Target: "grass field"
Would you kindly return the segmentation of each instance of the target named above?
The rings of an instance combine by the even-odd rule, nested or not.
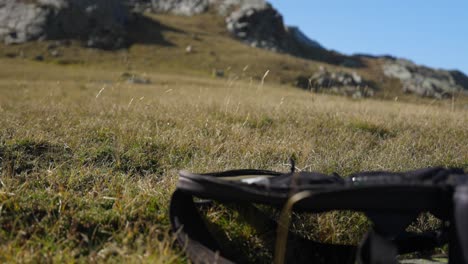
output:
[[[202,172],[239,168],[257,168],[287,170],[288,157],[295,156],[299,167],[304,169],[345,174],[362,170],[392,170],[399,171],[427,166],[455,166],[468,169],[468,111],[445,105],[429,105],[377,100],[354,100],[336,96],[318,95],[292,88],[241,81],[204,78],[148,72],[147,77],[154,81],[151,85],[128,84],[120,78],[121,72],[90,67],[50,65],[22,60],[2,59],[0,89],[0,156],[2,164],[0,194],[0,254],[2,261],[80,261],[123,260],[131,262],[183,262],[184,258],[172,245],[167,214],[169,198],[177,180],[177,171],[181,169]],[[316,234],[321,240],[337,242],[356,242],[361,231],[368,223],[360,217],[346,215],[346,221],[338,214],[324,217]],[[235,237],[249,241],[249,229],[237,227],[226,219],[220,221],[238,231]],[[229,213],[212,212],[220,217]]]
[[[149,58],[145,65],[139,60],[129,63],[124,53],[101,53],[76,49],[87,54],[82,63],[61,63],[51,59],[41,62],[17,58],[0,58],[0,262],[143,262],[148,263],[187,262],[183,254],[174,246],[168,219],[168,201],[177,181],[177,171],[181,169],[203,172],[240,168],[288,170],[288,159],[295,156],[299,169],[346,174],[363,170],[389,170],[400,171],[429,166],[454,166],[468,169],[468,109],[463,102],[416,100],[411,102],[375,99],[356,100],[336,96],[315,94],[270,82],[276,78],[280,68],[273,68],[263,86],[259,78],[270,65],[245,70],[243,76],[239,61],[236,77],[213,78],[208,75],[211,65],[201,67],[198,73],[192,66],[181,75],[177,70],[183,63],[165,68]],[[314,218],[317,229],[304,235],[330,242],[356,243],[368,223],[362,216],[346,213],[333,213]],[[235,223],[236,214],[221,208],[209,212],[209,217],[230,231],[228,239],[232,243],[253,249],[246,253],[250,260],[256,260],[256,252],[262,252],[267,259],[272,255],[249,227]],[[153,83],[146,85],[129,83],[121,77],[124,72],[132,72],[150,79]],[[413,228],[429,228],[436,224],[432,220],[418,222]],[[128,54],[141,54],[149,47],[137,44]],[[32,51],[34,46],[6,47]]]

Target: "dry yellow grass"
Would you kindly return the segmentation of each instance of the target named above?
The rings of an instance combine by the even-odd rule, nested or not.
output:
[[[0,149],[1,169],[0,202],[0,261],[5,262],[102,262],[106,261],[147,262],[185,262],[184,257],[172,244],[167,214],[168,200],[177,180],[177,170],[181,169],[202,172],[239,168],[258,168],[286,170],[289,157],[294,156],[300,169],[347,174],[363,170],[405,170],[428,166],[455,166],[468,169],[468,117],[466,108],[458,104],[453,111],[450,105],[413,104],[395,101],[357,100],[334,96],[320,95],[267,83],[261,87],[260,81],[220,79],[163,73],[149,69],[145,73],[136,71],[154,81],[149,85],[130,84],[120,78],[123,67],[112,69],[89,65],[62,66],[16,59],[0,59]],[[333,242],[355,242],[367,223],[361,216],[333,214],[313,220],[320,224],[311,236]],[[252,239],[252,230],[245,226],[234,224],[232,214],[223,209],[210,213],[222,226],[230,227],[232,242],[241,244],[244,239],[257,251],[263,244]]]
[[[433,101],[400,95],[391,81],[382,85],[389,89],[378,98],[401,98],[397,101],[383,101],[376,99],[356,100],[335,96],[314,94],[287,86],[299,74],[308,74],[323,64],[247,47],[227,37],[222,30],[224,22],[207,14],[189,19],[164,15],[152,17],[164,22],[135,35],[148,35],[155,43],[139,43],[126,50],[107,52],[83,49],[74,44],[69,47],[60,47],[61,56],[56,58],[47,53],[47,42],[0,48],[0,262],[142,262],[151,263],[186,262],[185,256],[173,244],[168,218],[168,201],[177,181],[177,171],[181,169],[202,172],[239,168],[287,170],[289,157],[295,156],[299,169],[345,174],[363,170],[390,170],[399,171],[429,166],[454,166],[468,169],[468,112],[466,98],[453,101]],[[335,212],[314,218],[296,215],[291,224],[304,235],[329,242],[356,243],[368,223],[362,215]],[[240,248],[250,261],[270,261],[271,251],[251,227],[237,222],[237,213],[217,207],[209,212],[209,217],[228,231],[226,242]],[[151,80],[149,85],[130,84],[122,77],[122,73],[133,73]],[[375,64],[368,69],[357,70],[363,75],[378,80]],[[225,78],[210,77],[212,69],[225,69]],[[414,228],[427,228],[435,225],[432,220],[418,223]],[[193,54],[185,54],[186,45],[193,45]],[[35,55],[43,55],[44,62],[32,61]]]

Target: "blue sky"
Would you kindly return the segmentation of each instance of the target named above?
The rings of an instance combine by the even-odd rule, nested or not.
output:
[[[417,63],[437,68],[452,69],[458,69],[468,75],[468,0],[346,0],[269,0],[272,5],[282,13],[286,24],[299,26],[304,33],[327,48],[347,54],[364,53],[376,55],[387,54],[409,59]]]

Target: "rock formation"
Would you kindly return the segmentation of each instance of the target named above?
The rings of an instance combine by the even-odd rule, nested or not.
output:
[[[339,71],[331,72],[322,67],[321,66],[320,70],[309,77],[299,76],[296,80],[296,86],[298,87],[316,92],[325,92],[350,96],[353,96],[354,98],[369,97],[374,95],[374,88],[369,81],[364,80],[362,77],[355,72],[350,73]]]
[[[404,92],[413,93],[422,96],[438,98],[442,98],[450,96],[453,94],[461,92],[468,93],[468,77],[459,71],[454,71],[438,70],[423,66],[417,65],[408,60],[402,59],[390,59],[388,58],[384,60],[382,68],[385,76],[399,79],[402,84],[402,88]]]
[[[251,6],[249,5],[243,6],[226,17],[227,30],[235,37],[249,44],[254,47],[258,47],[276,51],[277,50],[285,50],[287,45],[287,33],[286,28],[283,23],[283,19],[280,13],[270,5],[266,4],[262,6]]]
[[[363,65],[359,58],[345,56],[336,52],[325,49],[317,42],[308,38],[296,27],[289,27],[284,24],[282,16],[278,11],[269,4],[263,1],[256,1],[252,4],[244,4],[233,9],[234,11],[226,16],[226,20],[227,30],[236,38],[252,46],[274,51],[285,53],[300,57],[348,67],[362,67]]]
[[[189,16],[196,15],[204,12],[211,11],[225,18],[226,23],[226,27],[233,37],[251,46],[274,51],[291,54],[295,56],[312,59],[334,64],[342,65],[346,67],[359,67],[363,65],[359,60],[354,58],[350,58],[335,52],[327,50],[317,42],[308,38],[296,27],[289,27],[284,24],[282,16],[275,8],[264,0],[128,0],[128,4],[135,10],[139,12],[145,11],[149,11],[157,13],[166,13]]]
[[[208,10],[209,4],[209,0],[151,0],[151,8],[153,12],[162,13],[170,13],[178,15],[183,15],[190,16],[202,13]]]
[[[68,0],[20,0],[16,1],[6,0],[0,0],[0,40],[8,44],[15,44],[22,43],[33,40],[48,39],[75,39],[82,40],[85,46],[106,49],[120,48],[126,45],[125,32],[125,26],[129,17],[128,9],[118,0],[82,0],[78,1]]]

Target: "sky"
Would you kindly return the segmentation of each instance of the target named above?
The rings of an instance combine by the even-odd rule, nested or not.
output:
[[[292,26],[297,26],[310,38],[317,41],[326,48],[334,50],[347,54],[362,53],[374,55],[390,55],[409,59],[416,63],[436,68],[449,69],[458,69],[468,75],[468,0],[341,0],[268,0],[283,16],[285,23]]]

